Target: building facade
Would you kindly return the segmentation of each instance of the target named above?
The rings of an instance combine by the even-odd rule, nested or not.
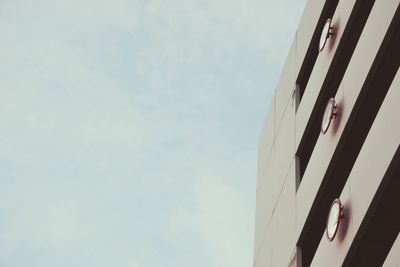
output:
[[[253,267],[308,266],[326,267],[333,266],[373,266],[400,267],[400,261],[400,155],[400,44],[400,0],[309,0],[301,20],[286,61],[260,137],[258,166],[254,252]]]

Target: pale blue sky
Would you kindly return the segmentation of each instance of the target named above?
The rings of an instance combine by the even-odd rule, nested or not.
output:
[[[257,150],[259,133],[283,64],[305,4],[305,0],[200,0],[196,1],[156,0],[73,0],[65,1],[43,0],[0,0],[0,266],[11,267],[103,266],[166,267],[233,267],[252,266]]]

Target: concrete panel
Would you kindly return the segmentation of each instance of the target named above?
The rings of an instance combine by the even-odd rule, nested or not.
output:
[[[261,134],[259,139],[258,162],[258,169],[257,184],[259,184],[261,174],[265,171],[269,157],[270,158],[271,153],[271,149],[275,139],[275,94],[270,104],[269,110],[263,126]]]
[[[255,250],[259,249],[260,243],[260,236],[269,224],[279,196],[290,168],[294,161],[295,149],[294,138],[295,109],[294,105],[287,105],[281,125],[274,142],[271,147],[267,157],[259,168],[256,203],[256,214],[255,237]],[[268,132],[269,136],[272,132]]]
[[[297,74],[295,71],[295,62],[296,42],[295,38],[292,44],[280,77],[276,91],[276,127],[275,131],[277,135],[277,133],[279,128],[282,122],[285,111],[287,107],[290,103],[294,104],[293,90],[295,85],[295,81]]]
[[[298,146],[302,138],[309,119],[318,97],[319,93],[332,62],[339,44],[341,40],[343,32],[349,19],[350,13],[346,12],[342,14],[338,11],[347,9],[352,10],[356,0],[349,0],[347,1],[339,1],[338,6],[332,20],[334,31],[334,36],[328,40],[326,46],[322,52],[320,52],[317,59],[301,101],[296,116],[296,147]]]
[[[292,161],[293,161],[295,154],[295,106],[293,102],[292,104],[288,105],[285,111],[283,119],[279,129],[275,138],[275,152],[272,159],[273,163],[273,168],[275,168],[274,174],[277,175],[273,178],[276,180],[280,180],[283,186],[283,180],[286,176]]]
[[[339,107],[338,116],[334,121],[326,135],[320,135],[317,142],[298,190],[297,203],[298,211],[297,220],[297,235],[299,236],[312,204],[337,144],[349,117],[354,105],[360,91],[385,34],[399,2],[399,0],[392,0],[388,1],[382,1],[375,3],[353,55],[338,91],[335,97]],[[299,116],[299,111],[296,116],[296,131],[298,130]],[[380,20],[378,29],[375,25],[376,20]],[[296,133],[296,140],[299,140],[298,131]]]
[[[272,199],[278,199],[279,191],[271,193],[271,191],[266,190],[270,187],[273,180],[273,170],[269,169],[271,165],[270,160],[274,152],[275,128],[275,94],[270,105],[268,113],[263,126],[259,141],[257,186],[256,199],[255,240],[254,241],[254,255],[256,255],[260,249],[262,239],[272,214],[273,206]]]
[[[268,267],[273,266],[272,263],[272,245],[273,241],[272,236],[272,227],[266,231],[264,236],[263,237],[262,244],[256,256],[254,257],[255,261],[253,265],[255,267]]]
[[[256,232],[259,232],[262,226],[264,227],[269,224],[274,210],[276,206],[286,178],[292,164],[294,165],[294,107],[289,106],[285,113],[280,130],[271,151],[271,156],[267,165],[267,167],[261,176],[262,177],[258,186],[257,193],[258,198],[257,199],[257,206],[256,210],[257,218],[260,218],[260,222],[256,222]],[[293,177],[293,181],[295,181],[295,177]]]
[[[397,238],[388,255],[383,265],[383,267],[399,267],[400,265],[400,236],[397,236]]]
[[[350,190],[348,184],[344,189],[340,197],[341,202],[344,206],[344,216],[342,221],[340,225],[336,236],[333,241],[329,241],[326,236],[325,232],[321,239],[320,243],[311,265],[316,267],[325,266],[341,266],[341,265],[353,240],[354,232],[352,225],[352,208]]]
[[[297,39],[296,44],[296,60],[295,73],[298,73],[304,60],[306,54],[313,35],[314,31],[317,26],[318,21],[321,13],[324,7],[325,1],[319,0],[309,0],[306,6],[297,31],[296,38]]]
[[[257,254],[260,248],[262,239],[265,232],[270,222],[274,207],[279,196],[280,190],[271,191],[272,186],[273,188],[274,176],[271,162],[269,162],[257,187],[256,198],[256,213],[255,228],[255,232],[254,253]],[[274,145],[271,150],[272,156],[274,152]],[[277,184],[274,188],[278,188]]]
[[[292,254],[296,247],[295,232],[295,167],[293,163],[287,177],[285,182],[272,218],[273,238],[273,262],[272,266],[288,266],[290,262]]]

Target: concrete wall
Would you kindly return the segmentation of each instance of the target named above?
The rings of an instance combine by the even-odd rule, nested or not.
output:
[[[397,155],[400,142],[400,125],[398,121],[400,94],[400,75],[397,71],[400,61],[399,53],[394,50],[400,41],[397,33],[400,28],[399,8],[400,0],[375,0],[364,6],[355,0],[332,2],[329,8],[328,1],[310,0],[293,41],[259,140],[259,150],[256,207],[256,217],[253,266],[259,267],[300,266],[339,266],[358,261],[358,253],[366,249],[364,244],[359,244],[357,240],[369,240],[365,229],[376,229],[366,223],[367,219],[373,221],[374,207],[389,207],[385,201],[385,190],[382,186]],[[339,107],[339,112],[326,135],[319,134],[300,184],[298,160],[296,156],[300,143],[307,135],[311,119],[319,111],[315,107],[321,99],[321,91],[332,84],[336,86],[334,95]],[[321,231],[325,226],[320,223],[326,219],[327,208],[326,200],[330,200],[335,194],[344,202],[346,215],[341,225],[336,239],[331,243]],[[312,61],[309,50],[325,21],[327,7],[332,11],[332,20],[335,27],[335,37],[328,40],[327,47]],[[386,260],[383,266],[400,266],[398,234],[392,238],[386,237],[382,240],[391,245],[380,252]],[[339,184],[335,184],[335,175],[341,167],[335,157],[348,154],[347,149],[353,149],[348,167],[349,171]],[[307,84],[300,102],[298,84],[305,61],[311,66]],[[356,125],[364,126],[359,147],[350,148],[345,145],[353,139]],[[375,107],[368,115],[368,120],[363,121],[362,111],[370,106]],[[363,25],[356,25],[357,15],[367,16]],[[361,28],[359,38],[352,39],[351,30]],[[347,42],[353,42],[352,51],[345,50]],[[388,66],[388,75],[381,71]],[[350,55],[348,61],[340,59]],[[340,80],[333,83],[332,76]],[[395,225],[394,234],[400,227]],[[318,230],[311,234],[317,225]]]

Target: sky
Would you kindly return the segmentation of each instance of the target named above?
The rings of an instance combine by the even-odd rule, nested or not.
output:
[[[0,0],[0,267],[108,266],[129,267],[232,267],[253,266],[253,251],[257,156],[260,131],[283,65],[305,5],[305,0],[112,0],[72,0],[66,1],[44,0]]]

